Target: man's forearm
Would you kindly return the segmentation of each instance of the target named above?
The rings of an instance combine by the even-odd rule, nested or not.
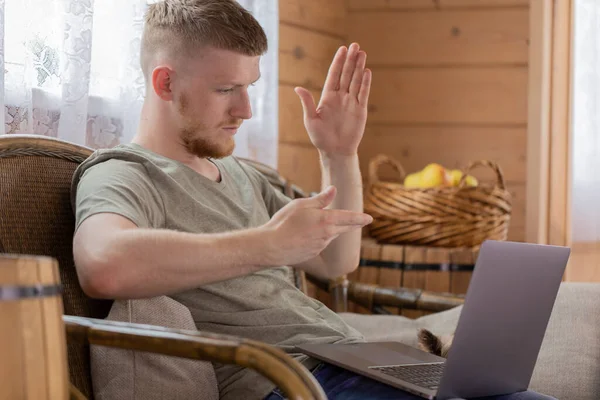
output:
[[[87,264],[85,275],[81,276],[82,284],[94,297],[121,298],[142,298],[185,291],[206,284],[249,274],[269,266],[267,244],[264,235],[259,228],[221,234],[196,234],[154,229],[125,229],[118,232],[109,240],[100,240],[104,247],[95,250],[103,258]]]
[[[322,173],[322,188],[332,185],[337,188],[337,194],[330,208],[350,210],[359,212],[363,212],[363,184],[357,155],[345,156],[328,156],[321,153]],[[323,261],[332,269],[341,271],[340,275],[348,272],[357,267],[360,258],[361,230],[357,230],[343,234],[333,241],[329,245],[321,254]]]

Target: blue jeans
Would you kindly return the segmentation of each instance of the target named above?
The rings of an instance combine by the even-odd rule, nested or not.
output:
[[[323,389],[329,400],[410,400],[422,400],[422,398],[395,388],[393,387],[329,364],[321,363],[311,372]],[[484,399],[493,400],[550,400],[554,398],[529,391],[507,395],[487,397]],[[287,397],[277,388],[263,400],[281,400]]]

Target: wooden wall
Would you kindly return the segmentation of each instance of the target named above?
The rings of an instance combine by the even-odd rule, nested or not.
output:
[[[430,162],[438,162],[448,167],[462,167],[474,159],[488,159],[498,162],[503,169],[507,183],[514,196],[514,210],[509,240],[524,240],[525,205],[529,0],[280,0],[280,133],[279,166],[280,172],[306,190],[315,191],[320,187],[319,159],[303,127],[301,106],[293,88],[302,85],[312,90],[317,100],[333,55],[339,45],[357,41],[368,54],[367,64],[374,71],[367,128],[360,150],[361,170],[366,177],[369,159],[379,153],[386,153],[398,159],[408,172],[420,169]],[[493,174],[476,170],[475,175],[484,180],[493,179]],[[392,177],[384,171],[383,178]]]
[[[359,42],[368,54],[368,65],[374,70],[367,129],[360,150],[361,168],[365,176],[369,159],[380,152],[397,158],[408,172],[419,170],[429,162],[438,162],[448,167],[462,167],[476,158],[497,161],[503,170],[508,186],[515,198],[509,240],[524,240],[528,63],[529,5],[527,0],[348,0],[348,40]],[[485,180],[493,177],[484,170],[475,174]]]
[[[306,191],[320,191],[320,165],[318,153],[310,141],[303,124],[303,115],[300,101],[293,88],[297,86],[302,86],[312,91],[315,101],[318,102],[324,81],[331,61],[338,47],[346,42],[346,30],[347,8],[345,0],[279,0],[280,25],[279,46],[280,67],[279,72],[279,169],[280,173]]]

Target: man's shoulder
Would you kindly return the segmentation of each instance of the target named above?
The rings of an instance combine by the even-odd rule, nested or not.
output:
[[[137,178],[141,174],[145,174],[145,164],[151,161],[141,153],[133,151],[124,145],[113,148],[107,149],[99,149],[95,151],[77,167],[73,177],[73,183],[77,184],[82,177],[89,174],[94,175],[96,178],[104,176],[110,177],[113,176],[120,176],[125,177],[129,175]]]
[[[111,182],[125,184],[129,182],[138,185],[142,185],[146,182],[151,185],[151,180],[147,171],[146,165],[152,161],[142,153],[133,149],[127,145],[120,145],[113,148],[96,150],[85,160],[78,166],[74,172],[71,183],[71,197],[73,202],[81,182],[87,182],[86,187],[90,186],[98,188],[104,185],[111,185]]]

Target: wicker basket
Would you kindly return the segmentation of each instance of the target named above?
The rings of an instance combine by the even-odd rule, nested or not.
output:
[[[385,155],[378,155],[372,159],[369,165],[369,173],[365,196],[365,211],[375,218],[369,229],[370,235],[382,243],[450,247],[477,247],[486,239],[506,240],[509,226],[511,210],[511,195],[506,189],[502,171],[496,163],[484,160],[471,163],[463,172],[463,177],[458,187],[406,188],[400,183],[380,181],[378,175],[379,167],[388,163],[398,172],[401,183],[405,179],[405,171],[397,161]],[[466,176],[477,166],[485,166],[493,169],[498,180],[492,185],[480,184],[474,188],[466,186]]]

